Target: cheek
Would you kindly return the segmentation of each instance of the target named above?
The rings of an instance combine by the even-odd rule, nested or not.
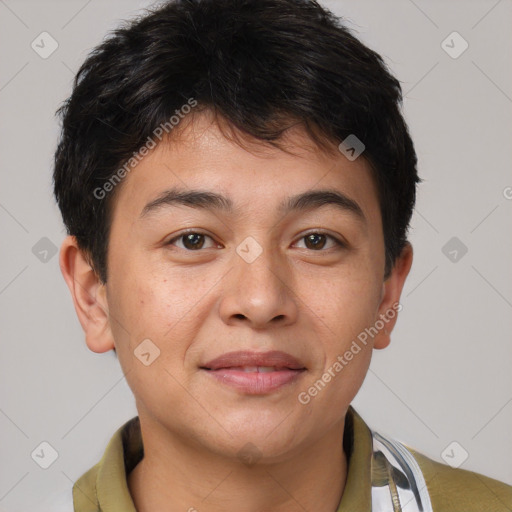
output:
[[[348,270],[334,279],[331,275],[326,281],[327,285],[307,292],[308,302],[313,307],[315,312],[325,325],[325,329],[335,335],[335,344],[337,349],[342,349],[347,340],[357,336],[363,330],[374,322],[380,300],[381,286],[375,281],[367,279],[367,274],[360,274]]]
[[[317,317],[322,321],[317,323],[318,340],[321,344],[323,353],[322,367],[316,369],[314,378],[326,383],[326,392],[322,391],[325,399],[329,398],[333,403],[348,403],[355,395],[366,375],[371,358],[373,345],[373,338],[368,335],[367,329],[374,324],[379,302],[379,287],[373,282],[366,280],[345,278],[331,284],[322,294],[318,294]]]
[[[209,286],[191,285],[190,276],[183,272],[174,272],[149,265],[136,265],[135,257],[125,266],[119,265],[112,274],[111,285],[111,294],[112,298],[109,302],[112,332],[120,352],[124,351],[124,358],[120,359],[125,369],[134,366],[136,370],[141,365],[134,356],[141,342],[149,339],[158,348],[154,350],[158,355],[155,365],[167,369],[177,376],[184,378],[183,367],[186,354],[193,340],[197,337],[198,331],[209,309],[203,306],[208,302],[199,300],[205,296]]]
[[[118,318],[123,320],[132,337],[137,340],[141,336],[150,337],[150,327],[154,328],[159,325],[163,318],[168,325],[173,323],[172,313],[176,309],[170,307],[172,298],[177,295],[170,288],[167,277],[158,273],[142,254],[137,251],[122,251],[117,247],[113,245],[111,256],[112,264],[110,268],[109,277],[113,300],[109,302],[110,311]]]
[[[111,327],[114,335],[118,357],[129,386],[140,406],[152,411],[182,406],[187,376],[184,371],[183,364],[186,352],[195,334],[194,315],[187,315],[191,305],[176,299],[176,293],[168,288],[165,278],[160,280],[152,279],[150,275],[144,276],[140,275],[135,278],[122,280],[122,287],[116,290],[111,309]]]
[[[149,281],[148,282],[133,282],[121,292],[113,314],[123,319],[122,329],[116,329],[115,339],[128,341],[129,349],[134,350],[139,343],[146,339],[152,340],[159,348],[163,355],[179,332],[183,331],[183,324],[179,322],[185,308],[176,303],[171,293],[165,287],[165,283],[158,283],[154,285]],[[172,346],[173,350],[178,351],[179,347]]]

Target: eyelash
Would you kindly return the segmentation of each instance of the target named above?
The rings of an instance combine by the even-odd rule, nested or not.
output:
[[[340,249],[348,247],[346,244],[337,238],[330,234],[322,230],[313,230],[301,236],[299,239],[300,241],[310,235],[314,234],[323,235],[333,240],[337,247],[329,248],[332,249]],[[190,230],[181,233],[177,236],[168,241],[166,244],[170,246],[176,241],[182,238],[187,235],[194,234],[201,235],[209,238],[213,240],[213,238],[209,235],[200,231],[194,230]],[[195,250],[191,250],[186,248],[177,248],[187,252],[201,252],[202,249]],[[312,249],[310,250],[316,252],[327,252],[329,249],[321,249],[316,251]]]

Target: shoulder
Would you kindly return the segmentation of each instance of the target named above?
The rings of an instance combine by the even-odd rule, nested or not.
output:
[[[77,510],[91,510],[98,511],[100,510],[97,498],[97,490],[96,486],[97,484],[98,472],[101,466],[101,461],[100,461],[83,474],[74,484],[72,491],[73,504]]]
[[[456,469],[433,460],[413,449],[406,447],[413,456],[420,468],[425,480],[434,512],[461,510],[465,512],[499,512],[512,511],[512,486],[474,472],[462,469]]]
[[[373,444],[372,473],[382,477],[387,476],[387,484],[393,499],[403,503],[416,501],[418,510],[430,512],[512,512],[512,486],[474,472],[457,468],[437,462],[396,440],[373,431]],[[381,477],[375,490],[375,497],[390,499],[384,492],[384,497],[376,491],[384,484]],[[376,470],[381,469],[380,473]]]

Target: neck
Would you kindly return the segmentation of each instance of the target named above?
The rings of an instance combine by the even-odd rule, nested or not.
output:
[[[261,459],[252,465],[247,465],[237,459],[221,457],[191,445],[167,432],[163,435],[158,435],[158,428],[152,428],[151,422],[144,422],[141,417],[141,426],[144,443],[144,457],[128,476],[127,483],[137,511],[146,512],[157,510],[164,512],[184,511],[193,512],[223,512],[227,510],[242,510],[246,512],[301,512],[305,510],[314,510],[320,512],[336,512],[343,493],[347,470],[346,456],[343,450],[343,435],[344,423],[338,423],[315,443],[297,450],[285,460],[271,463]]]

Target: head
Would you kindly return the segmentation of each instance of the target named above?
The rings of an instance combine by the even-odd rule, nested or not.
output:
[[[407,236],[418,179],[415,151],[400,109],[402,91],[380,56],[359,42],[338,18],[314,2],[294,0],[208,0],[170,2],[115,31],[89,55],[76,76],[72,94],[61,108],[62,134],[55,156],[55,194],[69,235],[62,245],[60,262],[90,349],[96,352],[116,351],[142,417],[213,451],[234,453],[250,439],[267,456],[277,457],[312,441],[341,420],[366,375],[373,349],[386,347],[396,320],[401,291],[413,260]],[[294,381],[266,394],[250,395],[212,379],[206,363],[225,353],[239,350],[258,352],[277,350],[293,355],[304,368]],[[345,140],[356,141],[357,158],[346,150]],[[281,415],[287,421],[270,436]]]

